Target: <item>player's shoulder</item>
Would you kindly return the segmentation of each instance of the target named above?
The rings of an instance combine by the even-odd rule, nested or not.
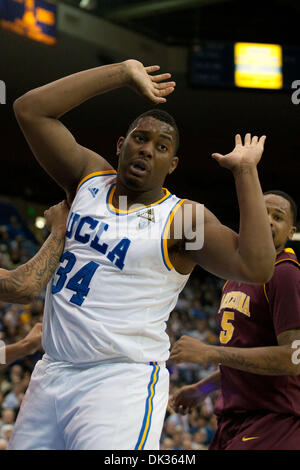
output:
[[[86,186],[86,183],[91,182],[96,183],[100,185],[106,184],[110,182],[115,182],[116,177],[117,173],[114,169],[109,169],[107,170],[95,171],[91,173],[86,174],[80,181],[76,189],[76,193],[78,193],[79,189]]]
[[[286,268],[286,267],[291,266],[298,268],[300,268],[300,264],[297,258],[296,254],[292,248],[286,248],[280,252],[277,256],[275,262],[275,271],[276,271],[283,266]]]
[[[183,212],[187,212],[189,211],[194,214],[199,213],[199,211],[204,212],[202,213],[206,214],[206,209],[202,203],[185,198],[183,199],[182,200],[182,206]]]
[[[298,261],[297,257],[294,251],[290,248],[286,248],[279,253],[276,258],[275,265],[274,273],[272,279],[268,283],[270,287],[278,288],[280,286],[285,286],[286,288],[290,288],[296,283],[298,284],[300,281],[300,265]]]

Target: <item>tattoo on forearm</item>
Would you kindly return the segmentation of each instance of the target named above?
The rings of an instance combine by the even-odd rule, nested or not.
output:
[[[15,302],[24,302],[29,301],[35,296],[47,285],[57,266],[64,247],[64,239],[51,234],[48,238],[37,254],[33,258],[23,265],[11,272],[7,277],[0,280],[0,296],[3,300]]]
[[[220,348],[218,356],[221,364],[230,367],[255,374],[264,375],[290,375],[292,366],[291,359],[291,349],[289,345],[281,345],[283,346],[278,346],[262,348],[253,348],[252,351],[240,349],[240,351],[234,351],[235,348]]]

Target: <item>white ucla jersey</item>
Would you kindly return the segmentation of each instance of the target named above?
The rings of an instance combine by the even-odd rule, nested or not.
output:
[[[132,208],[128,211],[114,208],[112,201],[116,185],[116,171],[110,170],[89,175],[81,181],[71,208],[68,220],[65,246],[58,269],[48,284],[45,303],[43,334],[43,347],[48,356],[55,360],[80,364],[97,363],[101,361],[128,361],[141,362],[164,361],[169,357],[169,339],[166,331],[166,323],[189,276],[177,273],[170,261],[167,249],[167,239],[169,228],[175,213],[184,201],[171,194],[166,190],[163,198],[152,205]]]

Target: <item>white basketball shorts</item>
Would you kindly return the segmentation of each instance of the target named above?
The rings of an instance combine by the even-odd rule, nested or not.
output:
[[[86,368],[82,368],[66,363],[49,361],[45,357],[36,364],[9,443],[9,449],[23,450],[64,449],[77,450],[158,450],[168,400],[169,384],[169,374],[164,363],[122,363],[100,364]]]

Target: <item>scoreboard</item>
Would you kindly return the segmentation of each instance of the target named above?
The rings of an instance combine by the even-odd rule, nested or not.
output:
[[[267,89],[280,90],[291,89],[292,83],[295,79],[300,78],[300,48],[275,44],[271,44],[236,42],[224,42],[204,41],[200,43],[193,45],[190,52],[189,75],[190,85],[198,87],[221,87],[257,89]]]
[[[7,29],[21,35],[26,36],[32,39],[46,44],[53,45],[56,43],[56,4],[48,2],[44,0],[0,0],[0,26],[5,29]]]

